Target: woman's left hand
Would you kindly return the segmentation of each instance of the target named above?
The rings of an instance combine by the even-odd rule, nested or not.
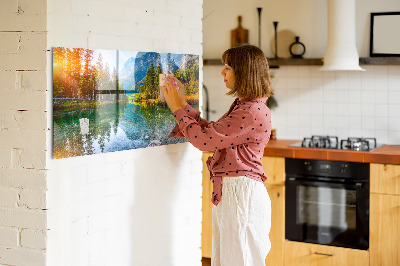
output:
[[[176,78],[168,76],[166,81],[164,87],[161,87],[162,92],[163,91],[165,99],[172,113],[179,109],[183,109],[186,107],[181,105],[180,97],[178,93],[178,90],[183,88],[179,88],[178,81],[174,79],[176,79]]]

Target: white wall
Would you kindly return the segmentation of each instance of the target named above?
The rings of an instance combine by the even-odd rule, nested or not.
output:
[[[46,42],[47,38],[46,27],[46,0],[37,0],[34,5],[29,1],[0,1],[0,265],[45,265],[46,256],[46,140]]]
[[[47,264],[60,266],[85,265],[201,265],[201,191],[202,172],[201,153],[187,143],[180,144],[57,160],[51,160],[51,149],[47,152],[49,169],[47,198],[49,211],[48,224],[48,247]],[[48,0],[48,48],[57,46],[96,49],[116,49],[123,50],[202,54],[202,23],[202,0],[159,0],[155,1],[139,0]],[[51,65],[49,65],[48,74],[49,88],[51,85]],[[47,105],[51,109],[51,99],[49,95]],[[51,117],[49,116],[49,125],[51,129]],[[47,138],[51,142],[51,133]]]
[[[261,47],[267,57],[273,56],[274,30],[273,21],[279,21],[277,31],[290,31],[295,35],[300,37],[300,41],[306,46],[306,53],[304,56],[308,58],[320,58],[324,56],[327,39],[327,0],[283,0],[279,1],[269,0],[254,0],[250,1],[232,0],[222,0],[218,1],[210,0],[204,0],[203,36],[204,52],[204,58],[220,58],[222,53],[230,46],[230,31],[237,27],[237,17],[242,15],[242,26],[249,30],[249,44],[258,45],[258,7],[262,7],[261,20]],[[400,11],[400,2],[397,0],[356,0],[356,39],[357,47],[360,57],[369,57],[370,12],[377,12]],[[291,44],[283,38],[278,40]],[[285,34],[282,36],[287,36],[291,34]],[[277,48],[279,53],[281,48]]]
[[[314,135],[336,135],[340,138],[355,137],[376,137],[378,142],[384,144],[400,144],[400,66],[376,65],[367,65],[364,72],[339,71],[335,72],[321,72],[318,66],[282,66],[278,69],[272,69],[274,91],[279,107],[272,111],[272,124],[277,130],[277,137],[283,139],[300,139]],[[262,48],[267,57],[273,55],[270,46],[273,36],[272,21],[279,20],[278,30],[290,29],[300,36],[307,48],[306,57],[323,57],[326,45],[326,1],[292,1],[288,0],[280,1],[245,2],[241,1],[216,1],[205,0],[203,25],[204,39],[204,58],[220,58],[223,51],[229,48],[230,42],[229,30],[236,28],[236,16],[243,15],[243,27],[250,29],[250,43],[258,45],[258,17],[256,7],[263,6],[262,29]],[[357,1],[357,47],[361,57],[369,57],[369,12],[400,11],[400,2],[391,0],[380,1],[376,0]],[[204,82],[210,93],[210,109],[217,112],[210,114],[210,120],[216,120],[227,110],[233,99],[224,95],[227,92],[220,74],[222,66],[204,66]]]

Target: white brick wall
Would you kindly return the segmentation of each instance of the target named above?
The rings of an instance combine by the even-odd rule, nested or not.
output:
[[[47,226],[46,197],[46,132],[47,128],[46,115],[46,50],[47,46],[46,19],[46,0],[32,1],[21,1],[6,0],[0,2],[0,138],[0,265],[45,265],[46,232]]]
[[[48,217],[47,264],[60,266],[81,265],[127,265],[201,265],[201,188],[202,174],[201,153],[187,143],[58,160],[51,160],[51,148],[48,152],[48,188],[47,199]],[[56,46],[122,50],[202,54],[202,0],[159,0],[155,1],[139,0],[49,0],[48,5],[48,49]],[[48,87],[51,87],[51,65],[48,70]],[[48,113],[51,114],[51,96],[47,98]],[[51,145],[51,131],[47,136],[48,145]],[[50,116],[47,128],[52,128]],[[200,78],[202,83],[202,72]]]

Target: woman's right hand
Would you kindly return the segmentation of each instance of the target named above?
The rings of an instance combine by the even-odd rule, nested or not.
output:
[[[186,107],[187,103],[185,99],[185,89],[183,85],[176,77],[168,75],[167,78],[171,80],[170,81],[175,83],[179,87],[178,94],[180,105],[184,108]]]

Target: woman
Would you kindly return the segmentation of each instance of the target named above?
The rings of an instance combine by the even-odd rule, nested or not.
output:
[[[207,164],[213,184],[213,194],[211,199],[214,204],[212,218],[213,222],[212,265],[232,266],[239,265],[265,265],[265,259],[270,249],[269,235],[271,220],[271,205],[269,196],[263,183],[266,179],[261,162],[264,149],[269,140],[271,127],[270,111],[266,105],[266,99],[272,94],[268,64],[266,58],[260,49],[249,44],[229,49],[222,54],[222,61],[225,65],[221,72],[225,85],[230,91],[226,95],[232,95],[237,97],[228,111],[217,122],[208,122],[200,117],[200,112],[188,105],[184,98],[184,89],[181,83],[173,77],[169,77],[166,85],[162,89],[167,103],[178,123],[169,137],[184,136],[197,148],[203,151],[214,151],[214,155],[208,159]]]

